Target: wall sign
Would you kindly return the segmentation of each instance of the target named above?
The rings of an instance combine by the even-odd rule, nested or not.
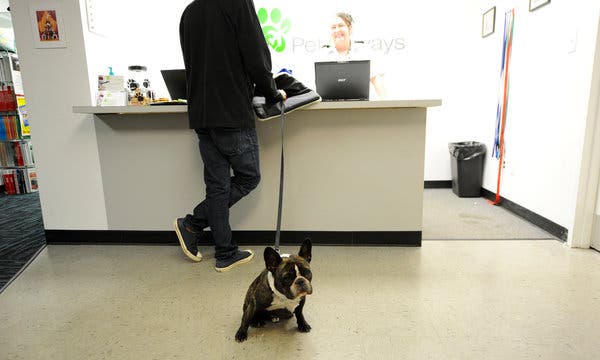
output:
[[[530,12],[535,10],[541,7],[550,3],[552,1],[550,0],[530,0],[529,3],[529,10]]]
[[[57,1],[49,2],[30,4],[30,12],[35,48],[66,48],[66,36],[65,29],[62,17],[63,13]]]
[[[257,13],[265,39],[269,46],[276,52],[283,52],[286,47],[286,34],[291,30],[291,22],[288,18],[284,18],[280,9],[276,7],[269,12],[266,8],[260,8]]]
[[[482,23],[482,37],[484,38],[490,35],[494,32],[495,28],[495,19],[496,7],[493,7],[487,11],[483,14]]]

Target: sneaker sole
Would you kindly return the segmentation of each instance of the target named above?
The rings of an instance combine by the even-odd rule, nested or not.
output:
[[[191,253],[187,248],[184,241],[183,242],[183,237],[178,227],[177,223],[177,219],[175,219],[173,225],[174,229],[176,233],[181,247],[185,255],[190,259],[195,262],[199,262],[202,260],[202,256],[200,252],[198,252],[197,256]]]
[[[230,270],[240,265],[250,262],[254,257],[254,253],[253,251],[248,249],[243,251],[249,251],[251,255],[230,265],[226,267],[222,268],[215,267],[216,272],[225,272]]]

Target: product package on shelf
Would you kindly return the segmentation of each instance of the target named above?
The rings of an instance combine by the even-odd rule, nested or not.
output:
[[[124,91],[124,77],[119,75],[98,75],[98,91]]]
[[[123,106],[127,105],[127,93],[124,86],[124,77],[119,75],[98,75],[98,83],[97,106]]]
[[[13,195],[21,193],[18,178],[19,180],[18,171],[14,169],[12,170],[6,170],[2,171],[2,175],[5,186],[5,190],[6,194]]]
[[[2,179],[5,187],[5,193],[9,195],[25,194],[38,191],[37,173],[35,168],[25,168],[21,169],[17,169],[1,170]]]
[[[0,140],[19,140],[22,136],[22,132],[19,117],[15,115],[0,115]]]
[[[17,106],[16,97],[14,92],[12,86],[8,85],[2,85],[0,89],[0,111],[6,112],[15,111],[17,110]]]
[[[29,188],[29,192],[36,192],[38,191],[38,187],[37,172],[35,168],[28,168],[26,169],[27,173],[27,183]]]
[[[30,129],[28,112],[27,110],[25,97],[17,95],[16,99],[17,103],[17,109],[21,134],[24,137],[30,137]]]
[[[22,141],[24,142],[20,142],[25,159],[25,165],[29,166],[33,166],[35,164],[35,160],[33,152],[33,147],[31,141]]]
[[[8,53],[0,53],[0,82],[7,85],[11,85],[12,89],[14,90],[14,94],[19,95],[23,95],[23,89],[21,76],[20,69],[20,65],[19,60],[16,54]]]
[[[0,167],[4,167],[15,166],[14,161],[14,156],[8,142],[0,142]]]
[[[21,78],[19,61],[16,54],[6,53],[0,53],[0,112],[6,112],[17,111],[17,95],[23,96],[23,90]]]
[[[97,102],[97,106],[127,106],[127,93],[124,91],[98,91]]]
[[[0,167],[32,166],[34,165],[33,148],[30,141],[26,140],[27,141],[0,142]]]
[[[5,170],[0,172],[2,174],[2,178],[5,189],[5,193],[8,194],[15,194],[13,182],[13,175],[11,171]]]

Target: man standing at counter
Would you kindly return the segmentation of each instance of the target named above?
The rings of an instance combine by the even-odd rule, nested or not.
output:
[[[215,242],[216,271],[222,272],[252,260],[255,254],[250,250],[240,250],[233,240],[229,220],[229,208],[255,188],[260,180],[258,141],[255,126],[255,116],[251,101],[255,86],[271,103],[285,99],[285,92],[276,88],[271,71],[271,57],[252,0],[195,0],[184,10],[180,23],[180,39],[186,71],[189,125],[198,135],[200,152],[204,165],[204,176],[206,187],[206,199],[194,208],[193,213],[174,220],[174,227],[185,255],[193,261],[200,261],[202,257],[197,248],[198,237],[209,225]],[[232,168],[234,176],[229,176]]]

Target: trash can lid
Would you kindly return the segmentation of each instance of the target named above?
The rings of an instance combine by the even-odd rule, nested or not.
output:
[[[485,144],[479,142],[471,141],[466,141],[464,142],[459,142],[449,143],[448,146],[451,155],[458,160],[469,160],[477,156],[485,154],[486,150]]]

